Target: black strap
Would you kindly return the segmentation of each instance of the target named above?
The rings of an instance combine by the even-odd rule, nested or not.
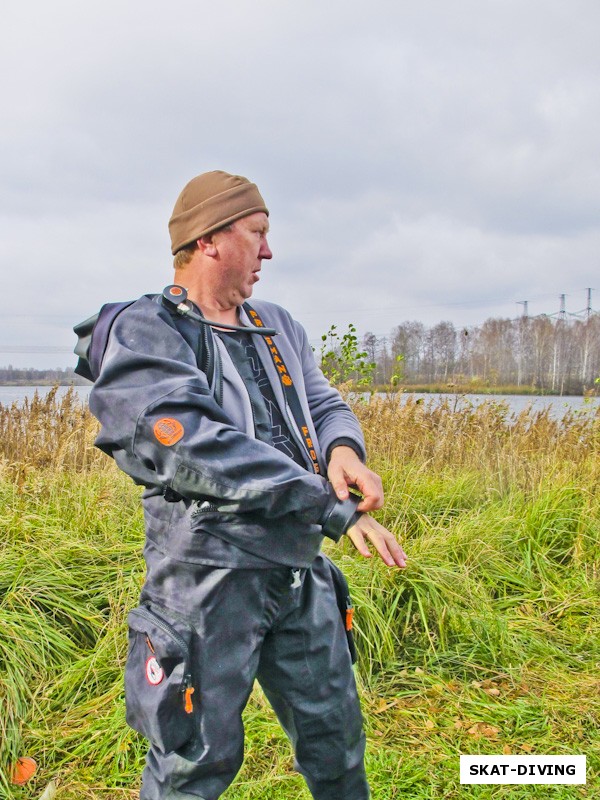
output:
[[[283,388],[284,393],[295,421],[300,431],[315,473],[320,475],[321,471],[317,455],[295,386],[281,355],[271,336],[265,335],[264,338]],[[259,315],[248,303],[244,303],[244,307],[253,325],[259,328],[265,327]]]

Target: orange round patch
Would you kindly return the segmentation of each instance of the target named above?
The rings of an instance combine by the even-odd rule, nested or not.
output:
[[[171,446],[180,440],[184,434],[184,429],[181,423],[177,420],[173,418],[160,418],[155,424],[153,430],[155,436],[160,443],[166,446]]]
[[[32,778],[36,771],[37,767],[36,761],[30,757],[19,757],[12,771],[10,778],[11,784],[19,786],[23,785],[26,783]]]

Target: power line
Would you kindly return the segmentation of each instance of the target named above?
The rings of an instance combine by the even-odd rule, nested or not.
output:
[[[544,317],[551,318],[558,317],[563,320],[569,317],[585,317],[589,320],[592,315],[600,313],[592,308],[592,288],[587,288],[587,304],[585,309],[575,312],[566,312],[566,297],[564,293],[559,296],[560,304],[559,311],[551,314],[541,313],[530,317],[528,310],[528,300],[516,301],[517,305],[523,305],[522,319],[531,319]],[[73,354],[73,347],[56,345],[0,345],[0,353],[7,354]],[[478,301],[461,302],[444,304],[432,304],[410,308],[417,311],[422,308],[469,305]],[[387,307],[378,309],[374,308],[368,309],[362,308],[361,311],[403,310],[403,307]],[[319,337],[309,339],[310,344],[319,343],[323,340]],[[311,316],[311,313],[298,313],[298,317]],[[344,309],[335,308],[335,313],[344,313]],[[374,334],[379,338],[388,335],[389,332],[384,334]],[[312,312],[312,315],[320,314],[324,312]]]

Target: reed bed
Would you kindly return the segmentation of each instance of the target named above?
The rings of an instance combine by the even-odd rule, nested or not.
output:
[[[503,403],[460,408],[452,399],[436,406],[410,400],[402,405],[391,399],[355,404],[367,435],[372,463],[384,476],[388,504],[378,517],[401,537],[410,559],[406,572],[390,571],[377,559],[359,560],[348,541],[326,548],[347,573],[353,591],[360,656],[357,673],[363,692],[373,794],[376,798],[588,798],[600,796],[600,648],[598,630],[600,574],[600,414],[589,411],[554,420],[545,411],[512,415]],[[122,671],[126,648],[125,613],[135,604],[143,576],[143,529],[138,489],[92,446],[96,428],[93,417],[72,398],[55,396],[0,411],[0,517],[2,532],[0,579],[0,798],[38,798],[51,780],[58,781],[57,799],[135,798],[145,745],[124,723]],[[235,800],[309,798],[301,779],[293,771],[289,748],[260,691],[256,690],[246,713],[247,755],[243,770],[227,796]],[[582,787],[459,786],[458,754],[475,753],[585,754],[588,758],[588,784]],[[32,755],[40,764],[36,777],[22,789],[9,785],[9,767],[19,755]]]
[[[58,398],[58,387],[53,387],[44,397],[36,393],[32,399],[25,399],[23,403],[14,403],[10,406],[0,405],[0,458],[4,469],[19,474],[32,468],[49,468],[79,471],[106,467],[106,457],[92,446],[98,429],[97,423],[87,406],[80,402],[74,389],[70,387],[62,397]]]

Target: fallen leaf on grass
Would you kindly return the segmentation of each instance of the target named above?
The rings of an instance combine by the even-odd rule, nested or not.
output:
[[[477,737],[484,737],[490,739],[496,738],[499,733],[499,729],[491,725],[480,722],[476,722],[472,727],[468,729],[467,733]]]
[[[57,785],[56,781],[51,781],[47,786],[43,793],[38,800],[53,800],[56,794],[57,789]]]
[[[427,689],[426,692],[427,695],[436,697],[442,694],[446,688],[444,684],[436,683]]]
[[[488,695],[495,697],[500,696],[501,692],[498,687],[497,683],[490,679],[485,679],[487,680],[481,681],[472,680],[470,685],[475,688],[479,689],[483,689]]]
[[[372,712],[375,714],[380,714],[395,706],[399,705],[400,699],[396,698],[390,701],[386,700],[385,698],[381,698],[376,709]]]

